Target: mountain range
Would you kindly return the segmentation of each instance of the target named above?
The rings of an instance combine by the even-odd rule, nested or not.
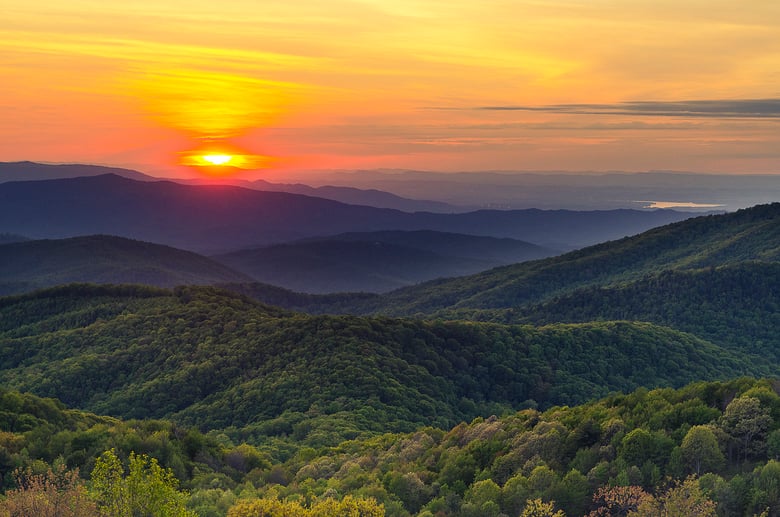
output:
[[[513,211],[485,210],[460,214],[409,213],[395,210],[345,204],[329,200],[279,192],[266,192],[224,185],[192,186],[166,181],[137,181],[111,174],[67,179],[1,183],[0,188],[0,232],[15,233],[36,239],[51,239],[94,234],[108,234],[163,244],[203,253],[219,253],[305,238],[343,233],[385,230],[430,230],[486,236],[513,238],[556,249],[566,249],[634,234],[659,225],[688,218],[690,214],[666,210],[646,211],[625,210],[584,212],[527,210]]]
[[[339,258],[365,257],[342,269],[346,278],[368,261],[367,250],[378,249],[377,258],[396,257],[399,270],[408,271],[428,254],[481,263],[552,251],[522,242],[431,231],[332,230],[372,221],[390,225],[421,220],[456,225],[488,220],[489,231],[504,231],[522,218],[527,226],[513,231],[552,232],[558,238],[636,215],[632,212],[587,213],[534,211],[518,213],[410,214],[282,193],[126,179],[110,176],[0,184],[0,286],[31,292],[0,298],[0,382],[1,468],[65,466],[88,470],[101,450],[152,454],[192,489],[188,503],[205,515],[221,516],[246,493],[279,503],[279,494],[302,500],[345,494],[376,497],[394,517],[442,515],[477,516],[519,515],[533,497],[577,516],[607,508],[603,498],[625,489],[664,504],[692,499],[726,515],[750,515],[775,507],[780,447],[780,336],[780,203],[678,221],[555,256],[533,258],[462,277],[438,279],[384,293],[300,293],[252,281],[249,269],[268,270],[261,255],[286,247],[300,254],[275,259],[303,271],[335,249]],[[230,253],[210,256],[107,234],[40,240],[41,234],[104,228],[206,245],[247,242],[272,230],[288,236],[305,227],[311,214],[309,238],[281,245],[225,247]],[[392,273],[392,263],[376,261],[373,272]],[[244,273],[216,261],[234,260]],[[760,382],[743,376],[769,376]]]
[[[286,192],[333,200],[348,204],[371,206],[379,208],[389,208],[408,212],[423,211],[449,213],[466,211],[467,210],[443,202],[405,198],[391,193],[373,189],[359,189],[352,187],[327,185],[316,187],[300,184],[273,183],[263,180],[249,180],[235,179],[229,175],[208,179],[179,179],[171,180],[182,184],[197,185],[223,184],[264,191]],[[71,164],[44,164],[32,162],[0,162],[0,183],[12,181],[32,181],[97,176],[107,174],[111,174],[139,181],[157,181],[161,179],[131,169],[93,165]],[[244,172],[237,169],[230,172]]]
[[[381,316],[319,316],[290,313],[214,287],[179,287],[172,291],[152,287],[71,285],[0,300],[0,379],[7,385],[60,399],[73,406],[128,418],[163,417],[209,429],[232,427],[261,441],[301,426],[300,439],[324,439],[330,443],[366,432],[411,430],[420,425],[450,426],[462,419],[527,406],[576,403],[617,390],[631,390],[638,386],[678,386],[694,380],[775,374],[780,367],[775,332],[779,302],[777,292],[780,204],[760,206],[726,215],[700,217],[654,229],[640,235],[558,256],[499,268],[469,277],[431,282],[381,295],[334,295],[330,299],[379,312],[396,312],[436,318],[429,321]],[[318,434],[338,422],[338,431],[326,438]],[[258,289],[256,284],[234,283],[235,288]],[[7,244],[3,247],[47,245],[32,243]],[[655,322],[635,321],[641,316]]]

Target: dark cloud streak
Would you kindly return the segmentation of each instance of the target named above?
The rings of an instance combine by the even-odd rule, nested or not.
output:
[[[518,111],[586,115],[640,116],[657,117],[743,118],[760,119],[780,119],[780,99],[741,99],[739,100],[705,100],[683,101],[638,101],[610,104],[563,104],[540,106],[483,106],[475,109],[487,111]]]

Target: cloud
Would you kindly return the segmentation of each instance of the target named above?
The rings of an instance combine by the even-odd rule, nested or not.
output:
[[[487,111],[519,111],[585,115],[646,116],[650,117],[723,118],[780,119],[780,99],[770,99],[710,100],[676,101],[637,101],[609,104],[563,104],[536,106],[508,105],[483,106],[475,109]]]

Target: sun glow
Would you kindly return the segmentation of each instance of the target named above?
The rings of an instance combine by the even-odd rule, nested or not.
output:
[[[254,153],[246,149],[241,148],[228,142],[221,141],[217,142],[209,142],[194,149],[177,153],[179,154],[178,164],[193,167],[201,173],[210,176],[232,176],[238,174],[243,170],[267,169],[273,166],[276,160],[272,157]]]
[[[233,156],[225,154],[210,154],[202,156],[203,160],[213,165],[224,165],[229,163],[233,158]]]

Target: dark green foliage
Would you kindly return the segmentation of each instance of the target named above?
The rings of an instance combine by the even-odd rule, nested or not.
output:
[[[745,262],[737,265],[685,271],[669,271],[616,286],[585,288],[543,304],[514,310],[482,313],[479,317],[498,321],[543,324],[555,322],[578,322],[619,319],[648,321],[690,332],[713,342],[745,351],[767,355],[777,359],[780,342],[780,336],[775,330],[780,327],[780,263]]]
[[[645,323],[616,322],[541,327],[331,316],[310,316],[287,313],[214,288],[180,288],[173,292],[146,288],[73,286],[0,301],[0,380],[16,388],[59,399],[72,406],[126,418],[168,418],[205,429],[232,428],[234,435],[260,442],[276,435],[317,446],[336,443],[369,432],[410,431],[421,425],[448,427],[480,415],[501,414],[518,407],[577,403],[618,390],[627,391],[640,386],[678,386],[695,379],[714,379],[768,371],[767,365],[731,354],[695,337]]]

